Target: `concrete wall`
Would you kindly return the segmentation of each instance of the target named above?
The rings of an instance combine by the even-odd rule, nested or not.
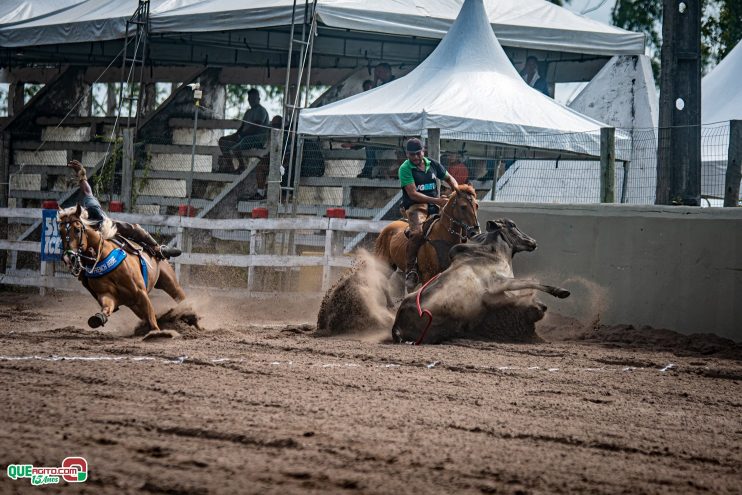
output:
[[[489,219],[504,217],[512,219],[522,231],[536,239],[539,246],[535,252],[517,254],[514,264],[515,277],[532,277],[550,285],[556,285],[572,290],[572,297],[559,301],[545,294],[539,298],[553,311],[587,321],[599,316],[601,323],[643,325],[669,329],[684,333],[712,333],[742,342],[742,208],[733,209],[619,205],[545,205],[482,202],[479,215],[482,226]]]

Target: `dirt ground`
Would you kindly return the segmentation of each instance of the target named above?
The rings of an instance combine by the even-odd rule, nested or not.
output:
[[[383,336],[317,338],[312,334],[320,299],[293,295],[246,299],[190,294],[202,329],[181,327],[182,339],[145,341],[133,335],[135,320],[128,308],[116,313],[102,331],[91,331],[84,322],[98,309],[89,295],[62,293],[47,296],[0,292],[0,493],[187,494],[226,493],[740,493],[742,489],[742,353],[738,344],[708,337],[690,339],[660,331],[589,326],[551,316],[538,328],[548,343],[512,345],[470,342],[420,347],[382,343]],[[56,466],[67,456],[84,456],[90,465],[87,483],[50,487],[32,487],[28,479],[10,480],[5,472],[8,463]],[[158,296],[156,306],[163,312],[171,302]]]

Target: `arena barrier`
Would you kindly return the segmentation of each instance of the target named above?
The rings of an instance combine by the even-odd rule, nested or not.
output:
[[[538,240],[537,251],[517,255],[514,260],[514,273],[520,277],[533,277],[543,282],[572,290],[572,296],[564,300],[544,300],[550,311],[577,318],[586,323],[645,325],[685,333],[712,333],[741,342],[742,333],[742,208],[708,208],[642,205],[558,205],[482,202],[479,213],[480,223],[499,217],[510,217],[522,231]]]

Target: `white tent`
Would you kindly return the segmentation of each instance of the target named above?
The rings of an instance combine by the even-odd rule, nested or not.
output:
[[[22,22],[51,13],[58,13],[78,3],[78,0],[4,0],[0,5],[0,26],[5,26]]]
[[[486,15],[502,43],[508,46],[530,49],[604,55],[644,53],[643,34],[630,32],[582,17],[544,0],[486,0]],[[60,0],[54,9],[38,8],[35,0],[7,0],[12,7],[6,7],[10,14],[0,17],[0,46],[10,47],[99,41],[117,39],[124,36],[126,19],[132,16],[137,6],[137,0]],[[445,35],[460,8],[461,0],[317,0],[318,24],[329,28],[438,39]],[[288,26],[291,21],[293,0],[150,0],[151,33],[211,32]],[[303,20],[304,1],[298,0],[297,20]],[[0,5],[0,16],[7,9]]]
[[[742,78],[742,43],[738,43],[736,47],[709,73],[702,80],[702,164],[701,183],[703,196],[714,198],[723,198],[725,193],[725,179],[728,157],[728,147],[729,125],[730,120],[742,119],[742,94],[739,90],[739,85]]]
[[[401,136],[420,135],[430,128],[440,128],[442,137],[484,141],[492,141],[550,149],[559,149],[594,155],[599,153],[599,130],[602,124],[565,107],[530,87],[524,82],[508,59],[487,21],[482,0],[466,0],[456,21],[433,53],[409,74],[377,88],[319,108],[307,109],[301,112],[297,131],[302,134],[329,136]]]
[[[736,47],[707,75],[702,79],[702,124],[708,124],[737,119],[742,119],[742,92],[739,88],[742,77],[742,43],[738,43]]]
[[[656,152],[657,144],[656,127],[658,119],[658,100],[649,59],[646,55],[614,57],[568,106],[591,117],[603,120],[610,126],[630,132],[631,140],[617,141],[616,154],[630,161],[626,181],[626,192],[623,191],[624,169],[622,162],[616,162],[615,188],[616,200],[629,203],[654,204],[656,181]],[[503,202],[520,201],[547,203],[594,203],[600,201],[600,165],[596,162],[567,160],[558,161],[543,161],[521,160],[513,162],[496,183],[495,200]]]

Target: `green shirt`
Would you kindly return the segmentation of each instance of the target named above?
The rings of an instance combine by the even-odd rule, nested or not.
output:
[[[422,171],[407,159],[399,168],[398,173],[403,194],[402,202],[404,208],[408,207],[416,202],[409,197],[405,188],[407,185],[414,184],[417,192],[430,197],[438,197],[437,179],[445,179],[448,175],[447,171],[439,162],[423,157],[425,164],[425,170]]]

